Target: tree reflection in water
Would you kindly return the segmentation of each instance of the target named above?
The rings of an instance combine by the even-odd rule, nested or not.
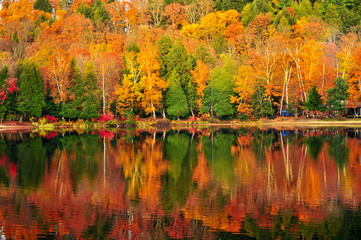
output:
[[[73,238],[90,239],[213,239],[218,237],[224,239],[240,238],[240,233],[244,238],[273,239],[353,238],[361,235],[360,219],[361,183],[360,140],[355,129],[290,129],[284,130],[249,128],[236,129],[196,129],[164,132],[127,130],[109,130],[80,133],[76,132],[50,132],[11,134],[1,134],[0,145],[0,218],[2,225],[2,234],[8,239],[25,239],[44,238],[67,239]]]

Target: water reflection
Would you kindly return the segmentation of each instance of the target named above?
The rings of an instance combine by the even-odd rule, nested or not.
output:
[[[0,135],[0,211],[1,233],[8,239],[34,239],[38,238],[55,239],[216,239],[241,239],[313,239],[322,238],[341,239],[356,238],[361,235],[361,213],[360,209],[361,195],[361,140],[358,129],[300,129],[286,130],[245,128],[240,129],[215,129],[170,131],[166,132],[126,130],[122,131],[65,132],[16,133]]]

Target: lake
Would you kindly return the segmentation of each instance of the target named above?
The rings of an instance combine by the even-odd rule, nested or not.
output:
[[[289,129],[285,130],[249,128],[229,129],[214,129],[210,128],[163,131],[120,130],[44,132],[0,133],[0,235],[5,239],[355,239],[361,237],[361,129]]]

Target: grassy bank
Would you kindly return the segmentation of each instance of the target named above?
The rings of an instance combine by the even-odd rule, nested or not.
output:
[[[256,127],[291,128],[295,127],[300,128],[331,127],[361,127],[361,119],[348,119],[344,118],[338,119],[320,119],[304,118],[296,119],[291,117],[289,118],[263,119],[259,119],[255,121],[239,121],[241,120],[223,121],[218,120],[212,121],[204,121],[198,120],[194,121],[186,120],[175,120],[173,121],[165,119],[159,119],[155,120],[151,119],[143,119],[136,121],[121,121],[97,122],[98,123],[80,121],[74,122],[40,123],[35,123],[25,122],[21,123],[13,121],[14,122],[5,122],[0,124],[0,131],[19,130],[17,131],[34,130],[42,130],[49,131],[61,129],[94,129],[117,128],[126,128],[133,127],[139,129],[178,129],[197,128],[220,127],[218,128],[227,127]]]

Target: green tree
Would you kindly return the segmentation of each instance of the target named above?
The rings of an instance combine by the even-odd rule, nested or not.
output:
[[[80,69],[77,67],[75,59],[72,62],[72,77],[73,83],[71,87],[70,88],[70,92],[73,96],[73,100],[68,103],[64,104],[62,111],[62,116],[66,118],[73,119],[77,119],[80,115],[83,109],[83,105],[85,101],[85,99],[86,87],[85,82],[81,74]]]
[[[0,89],[4,87],[5,81],[9,76],[8,75],[8,69],[7,65],[4,65],[0,71]],[[5,102],[1,105],[0,106],[0,117],[1,121],[3,120],[7,111],[7,103],[6,105]]]
[[[86,17],[90,19],[96,24],[109,22],[110,18],[111,18],[108,12],[107,12],[103,2],[96,0],[89,7],[84,3],[81,4],[77,10],[77,12],[82,14]]]
[[[322,96],[319,94],[317,88],[314,86],[308,93],[308,98],[306,101],[304,106],[305,106],[308,111],[324,111]],[[314,115],[315,117],[315,112]]]
[[[346,101],[349,96],[348,90],[349,86],[347,82],[342,77],[338,77],[334,82],[335,86],[334,88],[330,88],[327,92],[327,105],[328,111],[336,111],[337,114],[342,114],[347,111],[346,110]]]
[[[205,91],[205,95],[204,102],[202,110],[204,112],[210,112],[212,117],[214,111],[217,116],[222,118],[236,114],[235,113],[235,108],[230,102],[231,96],[234,96],[233,87],[234,69],[237,69],[236,63],[230,56],[223,58],[224,63],[223,67],[218,66],[211,71],[209,84]]]
[[[273,116],[273,115],[275,111],[273,108],[272,104],[269,99],[263,99],[263,102],[261,106],[261,110],[260,112],[262,116],[264,116],[268,117]]]
[[[340,26],[341,22],[341,19],[337,10],[336,6],[333,4],[329,4],[327,8],[326,14],[325,14],[324,18],[325,22],[329,24],[331,26],[336,28]]]
[[[22,114],[24,114],[29,117],[40,117],[42,113],[42,109],[45,105],[44,98],[44,90],[43,79],[40,71],[38,65],[33,62],[29,61],[25,61],[22,63],[20,63],[19,70],[18,84],[19,84],[18,102],[18,106],[17,110]]]
[[[197,107],[196,100],[197,100],[197,96],[196,87],[195,87],[193,82],[190,80],[189,82],[188,80],[187,93],[187,99],[188,105],[192,115],[193,118],[194,116],[194,109],[198,108]]]
[[[49,0],[36,0],[36,2],[34,4],[34,9],[35,9],[46,12],[51,13],[52,11],[53,10],[51,5],[50,4]]]
[[[188,108],[189,109],[186,96],[181,86],[180,81],[180,77],[178,73],[174,70],[170,78],[169,79],[170,82],[169,87],[167,91],[166,101],[167,109],[167,113],[172,116],[177,117],[177,118],[186,116],[189,112]]]
[[[279,24],[277,26],[277,31],[284,34],[289,34],[291,31],[291,27],[287,19],[285,18],[287,17],[282,16],[282,18],[280,20]]]
[[[218,54],[226,53],[229,49],[229,47],[230,47],[228,43],[222,35],[217,35],[213,41],[211,45],[212,47],[216,52]]]
[[[190,76],[190,71],[193,70],[193,65],[191,57],[188,53],[185,47],[182,42],[178,41],[169,50],[169,51],[164,58],[163,64],[165,64],[166,70],[166,76],[169,78],[171,74],[173,74],[174,69],[180,76],[180,80],[183,90],[185,90],[191,77]]]
[[[4,85],[5,81],[9,76],[8,74],[9,68],[6,66],[8,65],[4,65],[0,71],[0,87],[1,89]]]
[[[96,95],[96,91],[97,85],[96,87],[97,77],[95,72],[95,68],[92,66],[87,66],[85,73],[85,84],[87,87],[84,100],[83,110],[80,115],[80,118],[86,119],[90,119],[99,117],[99,112],[98,114],[99,106],[99,100]]]
[[[157,47],[159,55],[159,61],[161,65],[160,74],[161,78],[166,77],[167,73],[167,59],[166,57],[173,45],[173,41],[169,36],[165,35],[160,38],[157,43]]]

